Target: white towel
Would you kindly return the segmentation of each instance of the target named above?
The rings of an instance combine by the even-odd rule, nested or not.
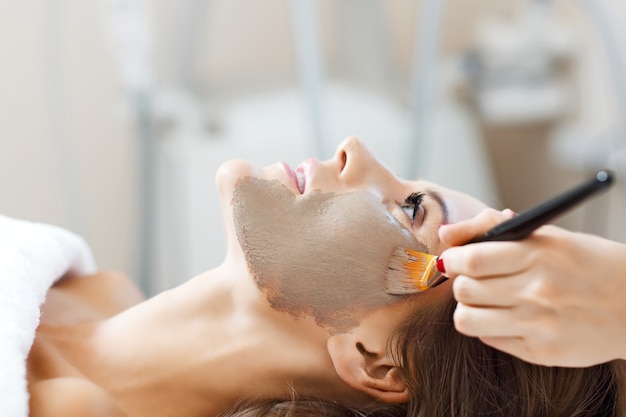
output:
[[[28,417],[28,395],[26,377],[26,359],[33,342],[40,315],[40,307],[44,300],[47,292],[54,282],[69,272],[84,274],[93,273],[96,267],[91,251],[85,241],[79,236],[59,227],[0,216],[0,414],[4,417]]]

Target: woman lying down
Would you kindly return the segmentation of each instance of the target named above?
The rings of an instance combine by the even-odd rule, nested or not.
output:
[[[582,369],[533,366],[455,332],[451,318],[455,306],[449,281],[421,294],[398,296],[385,294],[383,284],[389,254],[398,245],[439,255],[444,248],[437,236],[438,225],[475,216],[486,207],[469,196],[427,182],[401,180],[381,165],[357,138],[347,138],[329,161],[306,160],[295,172],[282,163],[263,168],[238,160],[227,162],[218,171],[217,178],[228,248],[224,263],[146,301],[127,277],[101,272],[96,279],[66,278],[52,286],[42,307],[42,319],[29,355],[27,374],[31,417],[144,417],[275,416],[507,416],[625,416],[624,375],[615,362]]]

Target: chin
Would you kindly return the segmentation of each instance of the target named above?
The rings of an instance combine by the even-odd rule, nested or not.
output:
[[[299,190],[298,181],[295,173],[291,167],[285,163],[279,162],[273,164],[265,167],[260,167],[248,161],[239,159],[236,159],[228,161],[221,165],[216,174],[216,182],[219,194],[221,199],[229,204],[232,200],[235,187],[239,180],[247,177],[251,177],[269,180],[276,180],[280,182],[292,192],[296,195],[300,195],[301,191]]]
[[[246,160],[237,159],[233,159],[222,164],[218,169],[216,175],[216,184],[221,200],[227,204],[230,204],[236,183],[241,179],[247,177],[262,177],[263,169]]]
[[[262,169],[248,161],[239,159],[233,159],[224,163],[217,169],[215,180],[219,196],[222,221],[225,231],[228,257],[233,253],[241,252],[239,246],[234,230],[231,204],[234,194],[235,186],[240,179],[251,176],[259,178],[262,174]]]

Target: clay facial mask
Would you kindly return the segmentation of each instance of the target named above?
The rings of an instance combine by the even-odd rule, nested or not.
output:
[[[273,308],[300,317],[307,315],[314,317],[318,324],[340,331],[353,327],[367,313],[401,299],[384,292],[384,278],[390,253],[398,246],[424,251],[413,235],[394,218],[374,195],[364,191],[335,194],[316,191],[297,196],[279,181],[247,177],[237,183],[232,203],[236,233],[250,270],[259,289],[264,292]]]

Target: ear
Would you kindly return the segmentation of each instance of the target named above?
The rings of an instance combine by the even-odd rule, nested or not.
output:
[[[369,351],[365,340],[359,340],[358,336],[351,333],[332,335],[327,342],[327,348],[338,376],[351,387],[367,394],[374,398],[383,402],[397,404],[407,402],[409,398],[408,388],[401,374],[401,369],[392,363],[384,349],[376,349],[373,344]]]

